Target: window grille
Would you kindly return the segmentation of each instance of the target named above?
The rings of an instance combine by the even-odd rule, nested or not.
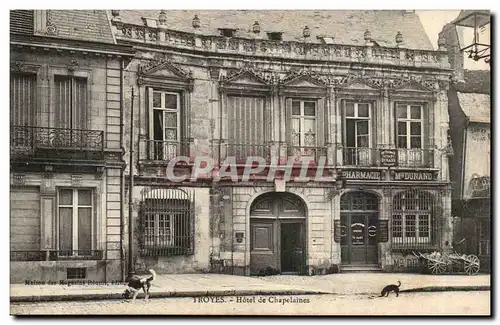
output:
[[[140,252],[142,256],[161,256],[188,255],[194,253],[194,194],[188,192],[180,189],[151,189],[144,192],[141,205],[140,242]]]
[[[68,280],[81,279],[86,279],[87,277],[87,268],[67,268],[67,278]]]
[[[422,249],[433,248],[438,245],[441,228],[440,224],[441,220],[440,209],[440,200],[428,192],[417,190],[408,190],[395,195],[393,199],[392,228],[392,247],[395,249]]]

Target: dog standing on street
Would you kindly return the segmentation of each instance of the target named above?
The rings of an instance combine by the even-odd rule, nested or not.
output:
[[[401,282],[399,281],[398,280],[398,285],[393,284],[385,286],[382,290],[381,293],[380,297],[384,297],[384,296],[388,297],[390,292],[394,292],[398,298],[399,294],[399,287],[401,286]]]
[[[137,275],[131,276],[128,280],[128,286],[123,295],[125,298],[129,298],[133,292],[133,301],[135,301],[137,296],[142,288],[145,294],[145,300],[148,300],[149,296],[149,291],[151,286],[151,282],[155,279],[156,275],[155,271],[153,269],[149,269],[150,277],[141,277]]]

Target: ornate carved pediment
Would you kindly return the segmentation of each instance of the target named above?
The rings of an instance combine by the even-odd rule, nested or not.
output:
[[[184,69],[170,60],[165,58],[153,60],[144,65],[141,65],[139,69],[139,74],[145,76],[152,76],[170,78],[193,79],[192,72]]]
[[[327,77],[320,75],[315,72],[308,70],[301,70],[297,71],[291,71],[280,83],[285,86],[300,87],[324,87],[328,85],[329,81]]]
[[[350,73],[344,77],[339,79],[334,80],[333,84],[337,87],[340,88],[354,89],[375,90],[382,89],[385,84],[384,80],[380,79],[373,78],[368,76],[358,76],[360,75]]]
[[[390,86],[395,90],[399,90],[420,91],[432,91],[436,88],[434,86],[435,82],[431,80],[423,80],[422,78],[412,77],[406,77],[406,76],[392,81]]]
[[[220,82],[223,84],[245,84],[263,86],[267,86],[274,85],[275,81],[273,76],[267,76],[255,70],[252,66],[245,65],[238,70],[231,72],[226,76],[221,76]]]
[[[10,65],[10,70],[14,72],[25,72],[27,71],[26,66],[23,62],[17,61],[12,62],[11,60]]]

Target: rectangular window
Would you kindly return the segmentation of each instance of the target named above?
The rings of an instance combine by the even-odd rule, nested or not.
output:
[[[419,166],[423,164],[423,139],[424,135],[423,120],[423,105],[400,104],[396,104],[396,145],[398,149],[399,160],[400,164],[408,166]]]
[[[316,157],[317,137],[317,102],[308,100],[292,100],[291,105],[291,145],[292,155],[298,157],[307,157],[312,158]]]
[[[266,158],[269,156],[269,147],[267,141],[269,134],[268,124],[265,120],[265,99],[261,97],[239,96],[227,96],[228,135],[227,155],[235,157],[238,163],[245,163],[248,156],[256,156]]]
[[[371,154],[371,103],[345,102],[344,121],[344,165],[362,165],[366,166],[371,164],[372,159]]]
[[[189,201],[185,199],[145,199],[143,205],[142,220],[143,224],[142,241],[142,255],[158,256],[181,255],[192,253],[192,234],[191,232],[194,215]]]
[[[150,148],[155,160],[169,160],[181,154],[180,150],[181,132],[181,109],[180,94],[176,93],[156,90],[152,90],[151,95],[151,127],[150,131],[151,137],[151,144]]]
[[[57,128],[86,130],[89,122],[87,83],[87,78],[70,76],[54,75],[54,89],[53,94],[54,105],[53,109],[54,115],[54,124]]]
[[[11,73],[10,78],[10,125],[15,126],[34,126],[34,119],[36,115],[36,74],[21,74]]]
[[[80,189],[64,188],[58,190],[58,205],[59,227],[59,247],[60,255],[69,256],[91,255],[92,251],[93,229],[92,217],[93,213],[93,193],[91,189]]]

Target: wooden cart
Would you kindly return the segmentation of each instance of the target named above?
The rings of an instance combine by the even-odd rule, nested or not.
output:
[[[412,252],[415,256],[425,261],[428,269],[433,274],[439,275],[445,273],[464,272],[469,275],[473,275],[477,274],[480,268],[480,259],[475,255],[468,255],[455,253],[444,253],[436,252],[428,253]]]

